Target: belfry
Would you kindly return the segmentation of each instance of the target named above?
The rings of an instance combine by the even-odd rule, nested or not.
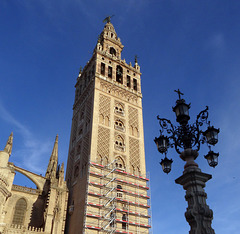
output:
[[[68,211],[66,225],[66,233],[72,234],[81,233],[148,233],[151,227],[149,223],[150,217],[149,213],[150,201],[148,179],[146,175],[142,108],[141,77],[140,68],[136,56],[134,65],[126,63],[125,59],[120,58],[123,46],[109,18],[107,16],[105,26],[99,37],[91,58],[84,68],[80,70],[75,87],[75,99],[73,107],[73,114],[66,177],[69,194]]]

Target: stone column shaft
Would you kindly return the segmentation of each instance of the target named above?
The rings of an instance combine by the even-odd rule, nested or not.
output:
[[[212,221],[213,217],[213,211],[209,207],[206,202],[207,195],[204,190],[205,184],[208,180],[213,177],[209,174],[204,173],[198,168],[186,168],[182,176],[175,180],[176,183],[182,185],[186,193],[185,198],[188,203],[187,209],[185,213],[185,217],[191,228],[188,234],[215,234],[215,233],[211,226]]]

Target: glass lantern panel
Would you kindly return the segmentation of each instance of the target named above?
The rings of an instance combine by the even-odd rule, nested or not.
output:
[[[188,117],[189,113],[189,109],[188,106],[184,104],[183,107],[183,114],[187,115]]]
[[[175,109],[175,113],[177,117],[178,116],[180,115],[180,106],[178,104]]]

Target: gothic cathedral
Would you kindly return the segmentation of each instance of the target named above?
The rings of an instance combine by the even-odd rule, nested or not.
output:
[[[75,87],[75,101],[73,107],[73,115],[66,178],[69,194],[69,210],[66,227],[66,232],[70,234],[83,233],[149,233],[149,209],[148,180],[146,176],[142,111],[141,75],[139,66],[136,57],[134,66],[121,59],[121,54],[123,46],[109,18],[99,38],[91,59],[79,74]]]

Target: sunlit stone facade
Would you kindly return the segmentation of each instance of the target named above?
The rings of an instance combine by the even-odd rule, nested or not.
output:
[[[32,172],[28,171],[13,164],[9,160],[12,150],[13,138],[13,134],[11,134],[3,151],[0,151],[0,234],[20,234],[24,233],[29,234],[37,233],[52,234],[63,234],[65,225],[66,213],[68,194],[66,183],[64,180],[64,166],[58,167],[58,136],[56,139],[45,176],[38,175]],[[12,184],[17,171],[27,177],[36,185],[36,189]]]
[[[148,179],[146,175],[142,110],[141,75],[139,66],[136,57],[134,66],[121,59],[121,54],[123,46],[110,20],[108,20],[99,38],[91,58],[83,69],[81,69],[75,86],[75,101],[73,107],[73,113],[66,179],[69,192],[68,212],[66,226],[66,233],[72,234],[81,233],[149,233],[150,226],[149,221],[149,194]]]

